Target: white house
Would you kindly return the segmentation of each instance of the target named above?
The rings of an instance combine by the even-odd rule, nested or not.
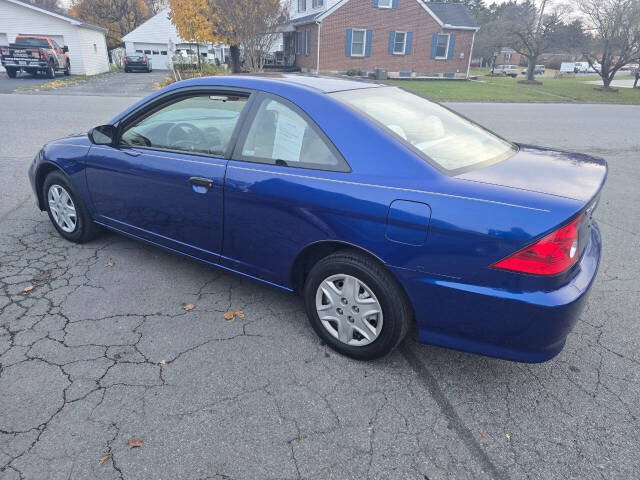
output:
[[[72,74],[78,74],[91,75],[101,73],[109,70],[109,65],[106,40],[105,35],[107,30],[101,27],[86,23],[78,19],[17,0],[0,0],[0,46],[5,46],[14,42],[16,35],[32,35],[47,36],[53,38],[59,45],[68,47]]]
[[[170,67],[172,57],[178,50],[188,51],[194,55],[199,51],[202,60],[210,60],[215,57],[222,61],[220,56],[225,54],[221,46],[216,46],[206,43],[199,44],[180,38],[169,16],[170,8],[165,8],[122,38],[125,43],[126,54],[144,53],[150,58],[154,69],[166,69]]]

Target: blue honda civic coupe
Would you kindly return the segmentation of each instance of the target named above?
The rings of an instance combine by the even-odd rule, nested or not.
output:
[[[55,229],[69,242],[87,242],[106,228],[301,295],[312,327],[323,341],[342,354],[359,359],[372,359],[390,353],[415,325],[421,342],[524,362],[544,362],[559,353],[577,319],[596,274],[601,253],[601,235],[592,217],[608,171],[604,159],[510,142],[439,105],[395,87],[341,79],[295,75],[202,77],[177,83],[147,97],[87,135],[69,137],[46,144],[30,166],[29,175],[40,210],[46,210]]]

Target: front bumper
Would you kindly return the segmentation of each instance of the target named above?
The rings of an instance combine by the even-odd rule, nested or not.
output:
[[[419,340],[423,342],[510,360],[533,363],[546,361],[557,355],[562,349],[581,312],[598,269],[601,249],[601,236],[597,224],[593,221],[590,233],[590,240],[579,262],[577,275],[568,283],[554,291],[517,292],[426,277],[423,273],[397,269],[392,269],[406,289],[412,301],[419,330]]]

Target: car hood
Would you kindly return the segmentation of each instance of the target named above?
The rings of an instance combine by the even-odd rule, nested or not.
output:
[[[583,154],[556,150],[526,145],[519,145],[519,151],[508,159],[492,165],[480,168],[460,174],[456,178],[542,193],[574,199],[585,203],[592,199],[599,191],[604,183],[607,173],[607,165],[604,159]]]

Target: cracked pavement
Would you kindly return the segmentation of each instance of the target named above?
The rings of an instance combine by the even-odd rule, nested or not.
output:
[[[597,105],[452,104],[454,108],[514,140],[600,154],[610,162],[609,180],[596,213],[604,237],[603,263],[586,309],[560,356],[545,364],[525,365],[408,342],[380,362],[363,363],[343,358],[321,344],[307,322],[299,298],[111,233],[80,247],[63,240],[35,205],[26,176],[27,165],[44,142],[103,123],[135,99],[118,96],[0,95],[0,315],[0,479],[345,479],[634,478],[640,470],[640,280],[639,273],[640,193],[640,107]],[[243,311],[245,316],[230,323],[222,317],[227,310]],[[128,449],[126,441],[134,436],[145,439],[142,448]]]

